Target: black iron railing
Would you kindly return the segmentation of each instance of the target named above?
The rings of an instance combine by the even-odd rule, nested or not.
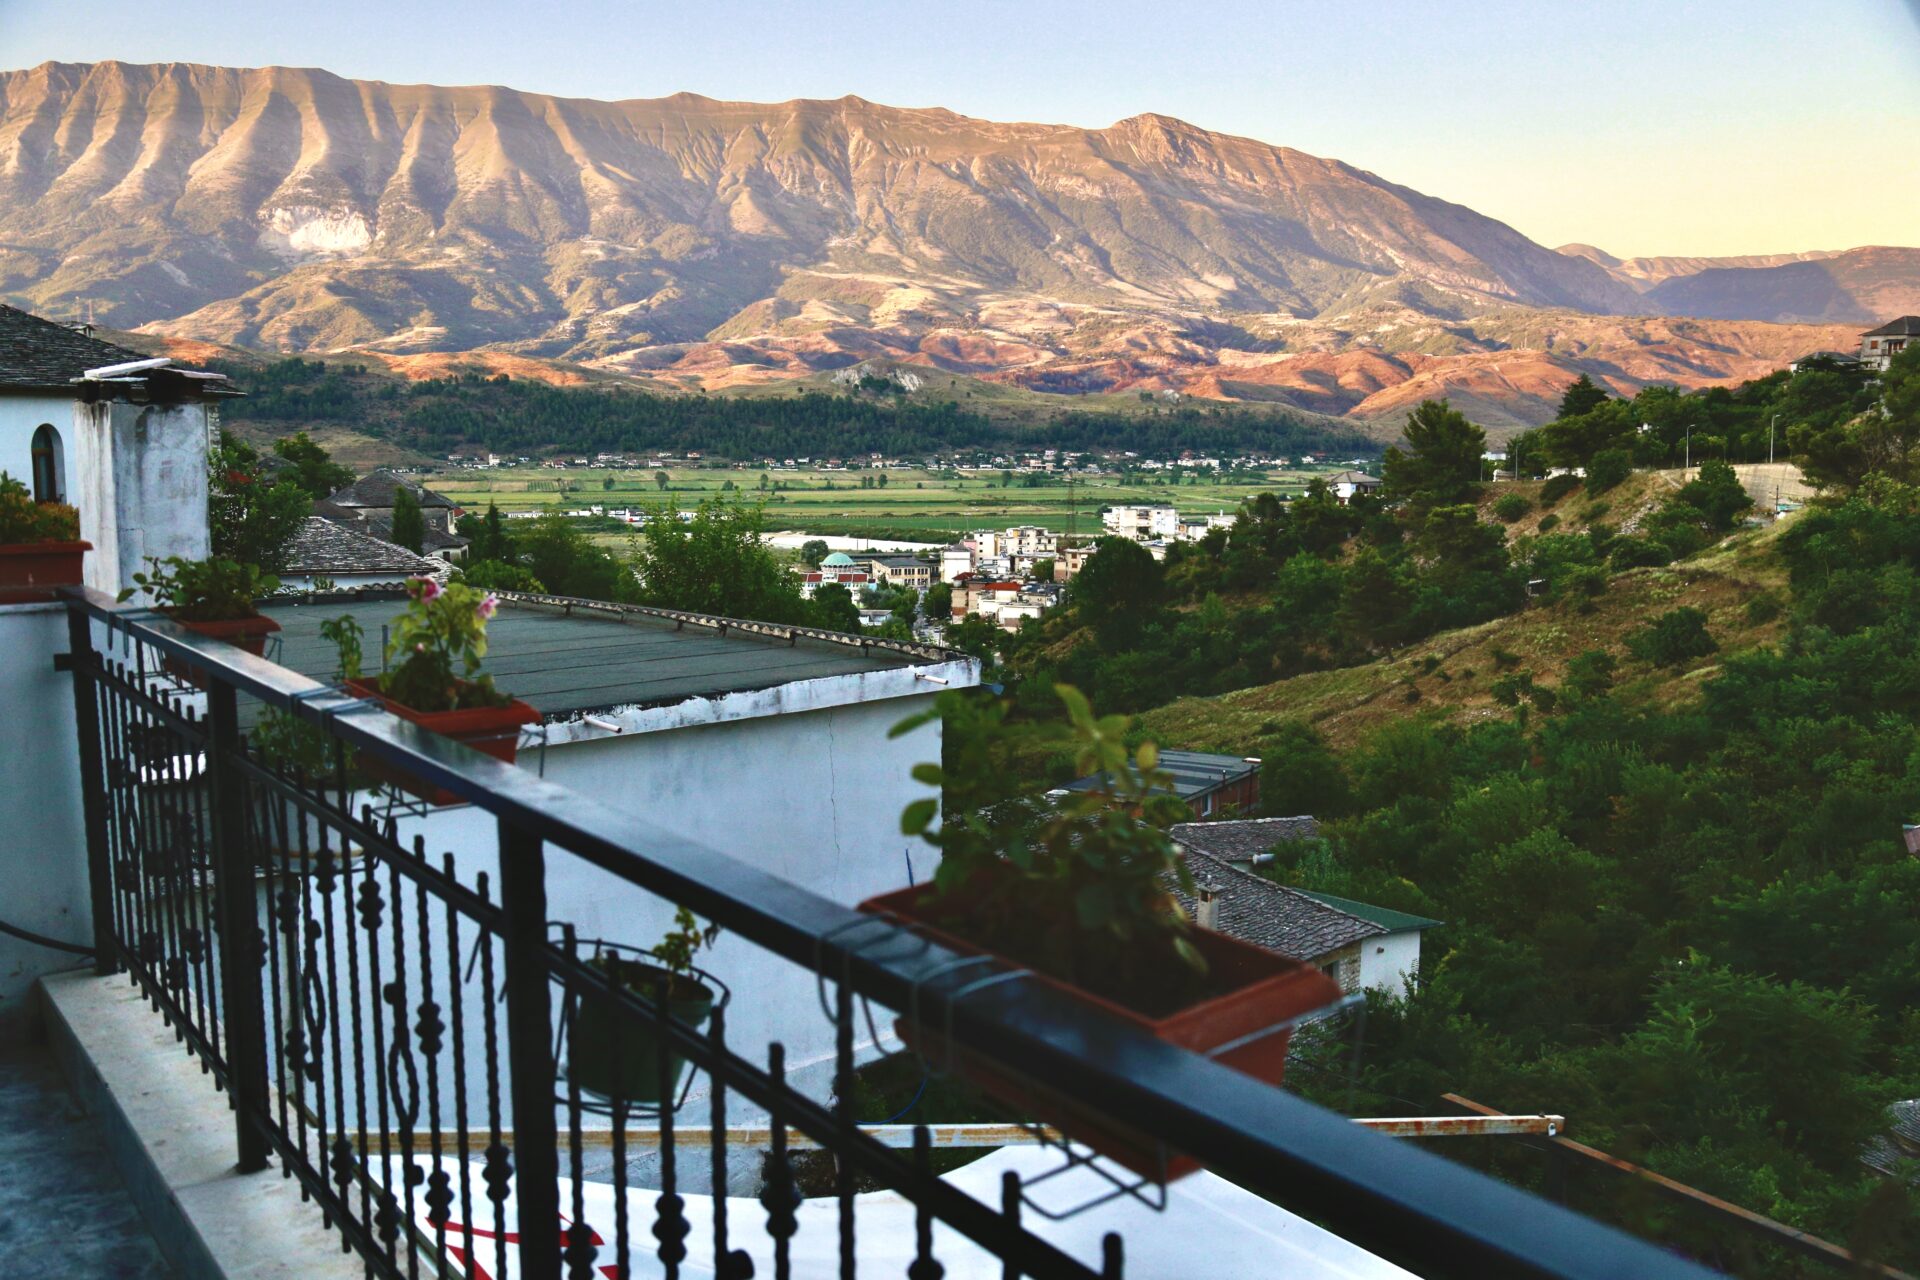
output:
[[[99,968],[128,972],[233,1104],[241,1169],[279,1164],[372,1274],[545,1277],[675,1273],[696,1253],[723,1277],[752,1274],[751,1252],[786,1278],[800,1200],[786,1136],[797,1131],[832,1153],[838,1271],[855,1274],[858,1179],[895,1190],[914,1206],[915,1280],[938,1276],[935,1224],[999,1258],[1006,1276],[1120,1276],[1126,1242],[1110,1236],[1098,1259],[1076,1259],[1048,1240],[1014,1175],[989,1204],[934,1175],[926,1138],[899,1150],[858,1129],[849,1102],[828,1102],[789,1081],[782,1045],[740,1047],[729,1036],[725,1004],[699,1029],[670,1015],[665,1001],[615,986],[569,926],[548,919],[549,859],[567,858],[608,873],[636,900],[679,903],[812,977],[834,1031],[834,1075],[844,1086],[855,1064],[855,1035],[879,1005],[937,1030],[945,1043],[1057,1088],[1155,1141],[1424,1274],[1676,1278],[1710,1274],[1651,1246],[1395,1140],[1360,1132],[1339,1116],[1145,1034],[1047,985],[1005,979],[920,938],[398,719],[310,679],[87,591],[68,599]],[[556,1058],[556,1040],[588,1003],[651,1035],[663,1076],[672,1055],[705,1079],[701,1149],[676,1143],[674,1106],[654,1107],[646,1145],[659,1156],[649,1222],[629,1206],[628,1109],[585,1095]],[[487,848],[428,849],[398,802],[370,800],[359,765],[403,771],[466,802],[463,839]],[[728,1107],[763,1114],[771,1135],[759,1223],[728,1220]],[[321,750],[298,766],[263,757],[252,729],[264,715],[290,717]],[[709,1221],[694,1223],[680,1166],[698,1156]]]

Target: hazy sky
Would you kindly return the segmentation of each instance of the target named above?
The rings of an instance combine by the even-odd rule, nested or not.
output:
[[[1584,240],[1621,255],[1751,253],[1920,241],[1920,0],[1370,0],[1219,0],[1209,3],[1047,0],[734,2],[439,0],[0,0],[0,67],[105,59],[320,66],[344,75],[400,82],[487,83],[582,97],[656,97],[685,89],[719,98],[763,100],[855,94],[895,106],[942,106],[980,117],[1100,126],[1147,110],[1337,158],[1504,220],[1546,245]]]

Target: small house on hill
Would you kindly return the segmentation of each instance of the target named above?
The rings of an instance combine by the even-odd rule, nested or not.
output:
[[[1372,495],[1378,492],[1383,484],[1382,479],[1356,470],[1347,470],[1330,477],[1326,482],[1335,498],[1341,505],[1348,505],[1357,497]]]
[[[1399,995],[1418,974],[1422,933],[1442,922],[1342,898],[1283,885],[1187,846],[1184,857],[1195,886],[1191,895],[1176,886],[1175,895],[1196,923],[1323,969],[1348,993],[1370,990]]]
[[[1920,316],[1907,314],[1862,334],[1859,355],[1861,363],[1876,371],[1884,371],[1895,356],[1920,335]]]
[[[329,583],[335,589],[346,590],[380,586],[399,587],[412,577],[438,577],[449,572],[446,562],[417,554],[406,548],[318,515],[305,519],[288,549],[286,567],[278,576],[284,587],[308,591]]]
[[[1175,824],[1169,828],[1169,836],[1182,848],[1200,852],[1220,861],[1243,866],[1257,866],[1272,860],[1271,850],[1280,843],[1315,838],[1319,832],[1317,821],[1311,816],[1293,816]]]

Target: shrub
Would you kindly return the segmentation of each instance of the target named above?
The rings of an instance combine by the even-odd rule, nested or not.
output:
[[[1580,478],[1571,474],[1560,474],[1548,478],[1543,485],[1539,497],[1541,505],[1550,507],[1569,493],[1581,486],[1582,482]]]
[[[1751,598],[1746,604],[1745,613],[1748,623],[1757,626],[1764,625],[1773,621],[1783,613],[1784,604],[1780,596],[1772,591],[1764,591]]]
[[[1520,519],[1533,509],[1533,503],[1523,495],[1516,493],[1510,493],[1501,497],[1494,503],[1493,510],[1497,518],[1506,523],[1510,524]]]
[[[1608,553],[1610,562],[1614,569],[1623,570],[1638,567],[1657,566],[1669,563],[1674,558],[1664,543],[1652,539],[1628,536],[1616,538],[1611,542]]]
[[[1590,600],[1604,594],[1607,584],[1607,575],[1600,567],[1592,565],[1571,565],[1564,570],[1558,583],[1554,584],[1557,594],[1583,600]]]
[[[1579,518],[1585,523],[1591,525],[1601,520],[1610,513],[1611,507],[1608,502],[1593,502],[1581,514]]]
[[[1537,526],[1540,533],[1547,533],[1558,527],[1561,522],[1560,517],[1556,514],[1549,513],[1541,518]]]
[[[1587,465],[1585,487],[1588,495],[1598,495],[1616,487],[1627,479],[1632,469],[1631,455],[1626,449],[1610,449],[1597,452]]]
[[[1718,650],[1718,646],[1706,629],[1706,613],[1692,606],[1683,606],[1667,612],[1626,638],[1628,647],[1635,657],[1656,666],[1678,666],[1691,659],[1710,655]]]
[[[1606,693],[1611,689],[1618,662],[1613,654],[1600,648],[1582,652],[1569,662],[1563,688],[1581,696],[1591,697]]]
[[[25,485],[0,470],[0,544],[27,544],[70,541],[78,539],[78,514],[73,507],[58,503],[35,503]]]
[[[1499,646],[1495,646],[1489,651],[1496,670],[1506,670],[1517,666],[1520,660],[1519,656]]]

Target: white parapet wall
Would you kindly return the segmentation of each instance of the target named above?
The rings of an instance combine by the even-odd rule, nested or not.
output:
[[[56,604],[0,605],[0,713],[13,741],[0,754],[0,919],[23,930],[83,946],[91,943],[91,920],[79,762],[71,676],[54,671],[54,657],[68,651],[65,608]],[[88,963],[83,957],[48,949],[0,932],[0,1044],[26,1038],[31,1030],[30,988],[37,977]]]

